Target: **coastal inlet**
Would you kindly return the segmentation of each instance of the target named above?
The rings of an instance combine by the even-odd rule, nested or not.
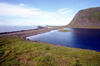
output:
[[[25,39],[28,39],[32,41],[42,42],[54,44],[59,45],[63,45],[64,46],[77,48],[88,49],[93,50],[100,51],[100,47],[99,49],[100,43],[100,29],[88,29],[74,28],[64,28],[67,30],[72,30],[70,31],[66,31],[68,32],[63,31],[65,32],[57,30],[53,30],[53,31],[41,34],[36,35],[34,36],[30,36]]]

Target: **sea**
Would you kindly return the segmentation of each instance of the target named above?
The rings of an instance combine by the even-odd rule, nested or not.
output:
[[[6,26],[0,25],[0,33],[8,32],[19,31],[24,30],[28,30],[37,28],[37,26]]]

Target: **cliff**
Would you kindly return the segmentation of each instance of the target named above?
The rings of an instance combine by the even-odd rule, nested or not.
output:
[[[68,26],[75,27],[100,27],[100,7],[96,7],[94,8],[90,8],[82,10],[79,11],[72,20],[71,23],[70,22]]]

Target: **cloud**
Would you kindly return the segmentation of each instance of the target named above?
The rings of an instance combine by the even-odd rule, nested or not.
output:
[[[23,26],[28,25],[65,25],[69,23],[71,21],[68,19],[71,19],[67,17],[67,13],[71,11],[72,10],[68,8],[64,8],[59,10],[55,12],[47,11],[40,10],[40,8],[35,8],[29,7],[23,3],[16,5],[4,3],[0,3],[0,18],[1,16],[4,20],[0,20],[1,21],[3,22],[1,23],[0,24],[4,25],[3,24],[8,24],[8,23],[6,23],[6,19],[7,21],[8,19],[9,23],[9,25],[25,25]],[[11,19],[8,18],[9,16],[10,18]],[[25,18],[26,17],[28,18]]]
[[[35,8],[27,8],[16,5],[13,5],[5,3],[0,3],[0,16],[15,16],[28,17],[32,15],[39,15],[40,14],[39,10],[41,9]],[[21,4],[19,5],[23,5],[25,4]]]
[[[59,10],[58,9],[57,13],[62,14],[66,14],[71,11],[73,10],[68,8],[64,8]]]
[[[18,5],[24,6],[24,4],[22,3]]]
[[[66,10],[66,11],[59,13],[61,14],[65,14],[73,10]]]
[[[58,17],[58,14],[55,12],[44,11],[40,11],[40,15],[37,15],[41,18],[43,18],[48,19],[46,18],[50,19],[53,18]]]
[[[59,10],[58,9],[57,13],[61,12],[69,8],[64,8]]]

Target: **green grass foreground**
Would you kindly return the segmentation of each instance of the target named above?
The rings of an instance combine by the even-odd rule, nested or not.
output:
[[[27,41],[23,39],[22,39],[19,37],[15,37],[5,36],[7,37],[1,36],[0,39],[0,66],[100,66],[100,52],[90,50],[86,50],[77,48],[73,48],[61,46],[54,45],[46,43],[39,42]]]

